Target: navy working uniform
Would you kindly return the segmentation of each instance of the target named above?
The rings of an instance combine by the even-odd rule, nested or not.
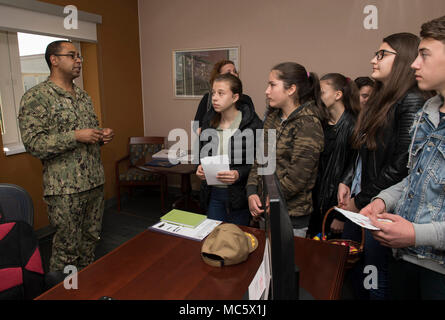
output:
[[[53,241],[52,256],[50,262],[50,271],[62,271],[67,264],[82,268],[93,262],[95,247],[100,235],[104,205],[104,171],[100,154],[100,144],[87,144],[76,141],[75,130],[88,128],[99,129],[99,123],[93,108],[91,99],[86,92],[73,84],[74,95],[58,86],[48,79],[27,91],[22,98],[19,113],[19,125],[24,146],[28,152],[42,161],[43,167],[43,177],[44,199],[48,206],[48,212],[50,223],[57,229]]]

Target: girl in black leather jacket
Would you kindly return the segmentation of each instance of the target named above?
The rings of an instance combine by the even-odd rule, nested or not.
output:
[[[367,103],[367,107],[361,111],[354,129],[352,144],[359,152],[361,163],[361,180],[358,180],[357,163],[356,161],[345,173],[339,186],[338,201],[343,208],[352,211],[357,212],[369,203],[372,197],[376,196],[379,192],[401,181],[407,174],[407,159],[410,140],[409,131],[416,113],[426,100],[418,88],[413,71],[410,66],[416,57],[419,38],[411,33],[398,33],[386,37],[371,62],[373,69],[372,76],[376,82],[375,89]],[[354,177],[360,182],[355,190],[350,189],[353,183]]]
[[[328,209],[337,204],[337,189],[344,172],[354,161],[357,153],[352,149],[351,142],[351,138],[356,119],[360,109],[358,90],[354,82],[350,79],[339,73],[330,73],[325,75],[320,79],[321,93],[321,99],[329,114],[329,119],[323,125],[325,146],[320,158],[317,180],[313,193],[314,211],[311,216],[309,231],[311,237],[321,232],[323,218]],[[345,218],[341,213],[334,212],[327,218],[326,225],[332,233],[342,233]]]
[[[408,173],[407,169],[408,153],[410,138],[409,131],[416,113],[424,105],[425,99],[417,87],[414,70],[409,67],[416,57],[420,39],[411,33],[398,33],[386,37],[371,62],[373,69],[371,77],[376,81],[373,93],[367,103],[367,108],[363,109],[359,115],[353,134],[353,147],[358,150],[359,156],[357,160],[345,173],[338,191],[338,203],[342,208],[352,211],[357,212],[365,206],[381,191],[401,181]],[[361,292],[367,295],[358,298],[383,299],[388,298],[388,261],[392,251],[388,247],[382,247],[367,230],[365,234],[364,265],[374,265],[378,271],[377,289],[363,290],[363,278],[356,282],[361,284]],[[354,238],[354,225],[346,222],[343,235],[346,238]],[[363,277],[364,269],[357,271]]]

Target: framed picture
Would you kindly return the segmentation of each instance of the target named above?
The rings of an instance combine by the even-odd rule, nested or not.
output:
[[[231,60],[235,63],[235,67],[239,70],[239,47],[229,47],[225,48],[196,49],[186,50],[173,50],[173,72],[174,92],[175,98],[200,98],[210,89],[209,80],[211,71],[215,63],[223,59]]]

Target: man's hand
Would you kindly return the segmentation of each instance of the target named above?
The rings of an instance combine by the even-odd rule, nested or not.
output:
[[[262,205],[261,201],[258,195],[257,194],[253,194],[248,197],[248,200],[249,210],[252,216],[255,217],[261,215],[264,211],[265,210],[261,209]]]
[[[103,143],[106,144],[110,142],[111,142],[114,137],[114,130],[109,128],[104,128],[103,131]]]
[[[206,180],[206,178],[203,170],[202,165],[199,165],[197,169],[196,174],[200,180]]]
[[[75,131],[75,139],[79,142],[87,144],[94,144],[99,142],[103,140],[103,132],[102,130],[94,129],[81,129]]]
[[[377,231],[372,231],[373,237],[383,245],[388,247],[395,248],[403,248],[415,245],[415,231],[412,223],[405,219],[397,215],[386,213],[381,214],[377,214],[375,218],[374,216],[369,216],[372,224],[382,230]],[[379,219],[387,219],[393,222],[386,222],[377,220]]]
[[[216,178],[220,181],[226,184],[232,184],[236,182],[239,178],[239,172],[236,170],[230,170],[228,171],[222,171],[218,172]]]
[[[359,213],[363,215],[369,217],[373,216],[372,217],[376,218],[377,214],[381,214],[385,213],[386,209],[386,207],[385,203],[382,199],[378,198],[377,198],[362,209]]]

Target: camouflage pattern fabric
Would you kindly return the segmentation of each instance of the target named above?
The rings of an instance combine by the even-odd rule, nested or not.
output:
[[[45,196],[44,199],[48,206],[48,214],[51,225],[57,229],[53,239],[52,254],[50,261],[50,271],[63,271],[65,266],[70,265],[76,266],[79,270],[85,267],[94,261],[94,254],[97,243],[100,239],[104,206],[104,189],[102,185],[91,190],[79,193],[68,195]]]
[[[104,171],[101,160],[99,143],[93,144],[78,143],[75,139],[74,131],[79,129],[92,128],[99,129],[99,123],[94,111],[91,99],[85,91],[74,85],[75,96],[59,87],[48,79],[27,91],[22,98],[18,117],[22,140],[27,151],[42,161],[43,167],[43,177],[44,195],[71,194],[88,190],[104,184]]]
[[[277,140],[276,151],[276,174],[280,183],[281,189],[286,201],[288,210],[290,216],[301,216],[308,215],[313,211],[312,194],[316,179],[320,154],[323,150],[324,146],[324,136],[321,122],[315,105],[312,101],[307,103],[299,110],[295,110],[285,121],[281,121],[281,110],[275,109],[267,116],[264,123],[265,137],[265,150],[267,150],[267,129],[276,129]],[[247,187],[247,196],[258,193],[262,177],[258,175],[258,163],[255,161],[248,178]]]
[[[50,271],[62,271],[66,265],[74,265],[82,269],[94,260],[94,251],[100,234],[104,204],[103,186],[104,182],[104,171],[100,154],[100,144],[86,144],[77,142],[75,138],[75,130],[90,128],[99,129],[99,123],[94,111],[91,99],[86,92],[73,85],[74,95],[57,86],[48,79],[27,91],[22,98],[18,117],[21,134],[24,145],[28,152],[42,161],[43,167],[43,178],[44,198],[48,206],[48,212],[50,223],[57,229],[53,241],[52,256],[50,260]]]
[[[160,176],[149,172],[143,171],[141,169],[135,168],[130,168],[125,172],[120,174],[119,176],[119,180],[122,181],[137,181],[141,182],[154,181],[158,181]]]
[[[146,143],[142,144],[134,144],[130,145],[130,151],[129,149],[130,159],[130,165],[135,166],[141,159],[145,159],[148,154],[154,154],[158,152],[163,149],[164,149],[164,144],[153,144]]]

